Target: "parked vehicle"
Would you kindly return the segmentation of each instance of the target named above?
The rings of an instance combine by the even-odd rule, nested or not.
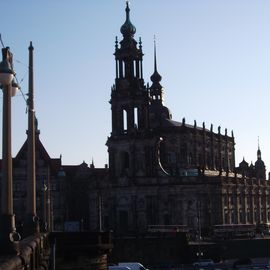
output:
[[[202,267],[208,266],[212,266],[214,265],[214,261],[211,259],[202,259],[198,261],[193,263],[193,266]]]
[[[110,266],[109,265],[108,270],[132,270],[128,267],[126,266],[112,265],[114,266]]]
[[[265,234],[269,235],[270,233],[270,223],[261,223],[257,225],[257,232],[262,233],[260,234]]]
[[[141,263],[137,262],[121,262],[117,264],[120,266],[124,266],[130,268],[130,270],[149,270],[145,268]]]
[[[251,266],[253,263],[252,259],[248,258],[241,258],[237,260],[233,263],[233,268],[235,269],[242,268],[240,269],[245,269]]]

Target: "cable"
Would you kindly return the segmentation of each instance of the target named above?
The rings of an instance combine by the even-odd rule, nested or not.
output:
[[[28,68],[28,65],[24,63],[23,63],[20,61],[16,59],[14,59],[16,62]]]
[[[1,33],[0,34],[0,41],[3,48],[5,48],[2,38]]]
[[[24,93],[22,91],[20,86],[19,86],[25,78],[28,73],[28,69],[27,72],[26,71],[23,77],[20,81],[19,83],[17,76],[16,77],[16,73],[14,76],[17,84],[18,84],[18,88],[21,93],[22,96],[26,104],[26,114],[28,110],[28,102],[26,98]],[[0,34],[0,42],[3,48],[5,48],[2,38],[1,33]],[[28,66],[21,62],[22,61],[16,60],[15,61],[20,64],[21,64],[26,67],[28,67]]]
[[[26,105],[26,108],[25,113],[29,112],[28,111],[28,102],[26,98],[24,93],[22,91],[20,86],[19,89],[19,90],[21,93]],[[16,75],[15,74],[15,79],[18,85],[19,85],[19,83]]]

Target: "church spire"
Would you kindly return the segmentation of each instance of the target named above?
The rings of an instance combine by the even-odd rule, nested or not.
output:
[[[261,179],[266,179],[266,172],[265,165],[262,159],[261,158],[261,153],[259,141],[259,136],[258,138],[258,144],[257,157],[257,161],[255,163],[255,170],[256,178]]]
[[[259,141],[259,136],[258,138],[258,144],[257,157],[258,160],[261,160],[261,153]]]
[[[157,67],[156,52],[156,44],[155,35],[154,38],[154,71],[157,72]]]
[[[162,103],[163,101],[162,92],[162,87],[160,83],[160,82],[162,78],[160,74],[158,73],[157,68],[157,64],[156,47],[156,40],[154,36],[154,72],[150,78],[152,82],[152,84],[150,88],[150,96],[151,96],[153,101],[156,101]]]

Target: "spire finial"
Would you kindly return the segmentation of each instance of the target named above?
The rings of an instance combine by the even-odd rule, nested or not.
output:
[[[92,161],[90,165],[90,168],[94,169],[95,168],[94,161],[94,160],[92,156]]]
[[[150,77],[152,82],[154,83],[158,83],[160,82],[162,78],[158,72],[157,69],[157,64],[156,49],[156,37],[154,34],[154,72],[152,76]]]
[[[126,1],[126,10],[125,8],[126,14],[126,20],[124,24],[122,26],[120,30],[124,37],[131,37],[129,36],[133,37],[136,31],[136,29],[134,25],[130,22],[130,14],[129,1]]]
[[[33,49],[33,45],[31,40],[30,42],[29,49]]]
[[[127,0],[126,1],[126,17],[127,21],[129,18],[130,6],[129,8],[130,2]]]
[[[257,155],[257,159],[260,160],[261,158],[261,153],[259,141],[259,135],[258,138],[258,146]]]
[[[157,71],[157,67],[156,52],[156,37],[154,34],[154,71]]]

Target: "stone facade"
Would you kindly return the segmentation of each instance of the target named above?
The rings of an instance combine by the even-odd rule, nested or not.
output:
[[[51,158],[44,147],[39,137],[39,132],[37,129],[36,134],[36,189],[37,215],[40,220],[41,228],[42,230],[53,229],[62,229],[65,215],[65,188],[63,180],[66,178],[62,176],[61,158]],[[25,223],[26,215],[27,187],[27,139],[13,160],[13,190],[14,212],[16,216],[16,226],[18,231],[23,235],[23,227]]]
[[[143,56],[141,39],[138,44],[134,37],[136,30],[130,20],[130,10],[127,3],[126,12],[126,20],[121,29],[123,38],[120,42],[116,39],[115,51],[116,69],[115,83],[111,90],[112,130],[111,134],[107,141],[109,156],[109,176],[99,183],[99,193],[94,181],[89,191],[90,207],[90,229],[96,229],[101,217],[103,229],[112,229],[118,234],[143,232],[147,230],[148,225],[159,224],[168,225],[185,224],[192,230],[197,231],[201,228],[203,233],[207,233],[213,224],[253,224],[270,221],[269,183],[265,176],[265,167],[258,149],[256,165],[240,164],[239,168],[235,168],[235,144],[233,132],[229,136],[225,128],[225,134],[221,134],[221,127],[216,134],[211,126],[208,130],[203,122],[201,128],[195,121],[193,125],[187,124],[183,118],[181,122],[174,121],[168,108],[163,105],[163,88],[160,83],[161,77],[157,70],[156,51],[154,61],[154,72],[151,78],[151,86],[145,85],[142,70],[142,60]]]

